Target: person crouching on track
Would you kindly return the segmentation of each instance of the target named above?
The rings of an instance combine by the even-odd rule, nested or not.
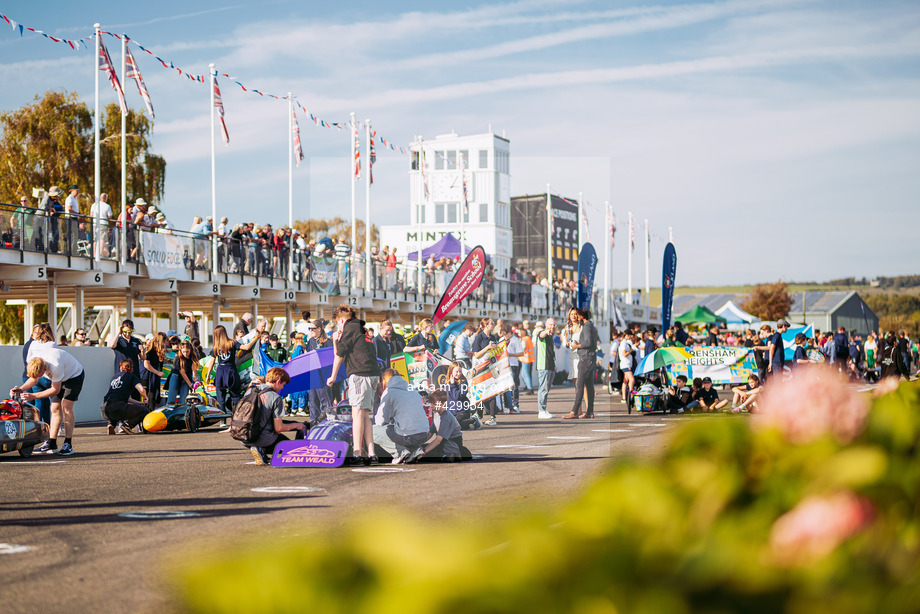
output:
[[[425,412],[421,395],[416,390],[410,390],[407,383],[395,369],[386,369],[382,376],[384,390],[376,416],[376,425],[373,430],[375,443],[394,455],[393,464],[410,463],[418,459],[424,452],[424,446],[430,435],[429,430],[430,424]]]
[[[148,408],[145,390],[138,376],[134,373],[132,361],[125,359],[119,364],[120,372],[111,382],[109,389],[104,397],[101,409],[102,417],[109,421],[108,434],[112,435],[118,432],[124,434],[134,434],[133,429],[141,422],[148,412]],[[141,402],[134,401],[130,398],[135,390],[140,394]]]
[[[51,398],[51,416],[50,433],[57,434],[63,421],[65,441],[60,450],[60,454],[65,456],[74,455],[72,441],[75,419],[73,405],[78,399],[84,383],[84,368],[73,356],[57,348],[47,347],[42,350],[42,357],[30,358],[27,367],[27,374],[29,378],[26,382],[10,391],[11,396],[22,391],[31,389],[43,375],[52,381],[51,387],[39,393],[22,392],[22,401],[29,402],[38,398]],[[34,450],[36,454],[58,454],[56,439],[52,438]]]
[[[273,367],[266,372],[265,383],[259,386],[261,404],[260,409],[261,415],[254,417],[254,424],[263,425],[258,437],[250,447],[250,451],[258,465],[269,465],[277,443],[288,439],[282,433],[286,431],[296,431],[295,439],[303,439],[307,429],[307,425],[298,421],[286,421],[281,418],[285,415],[285,408],[283,400],[279,394],[286,384],[290,382],[290,377],[282,367]]]
[[[462,434],[460,424],[450,411],[447,411],[448,403],[448,393],[442,390],[436,390],[429,395],[429,399],[432,409],[434,423],[431,427],[436,436],[423,447],[422,455],[427,458],[442,460],[446,462],[458,462],[462,460],[461,453],[463,446]]]

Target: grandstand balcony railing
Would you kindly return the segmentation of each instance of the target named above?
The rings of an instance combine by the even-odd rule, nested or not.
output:
[[[325,294],[411,300],[427,299],[430,304],[439,298],[455,273],[451,270],[432,269],[423,265],[420,272],[417,263],[399,263],[394,267],[372,257],[369,285],[365,281],[366,271],[363,253],[337,259],[329,249],[322,252],[296,248],[291,252],[289,240],[277,245],[261,239],[200,234],[167,228],[146,228],[129,222],[123,231],[121,221],[95,219],[88,215],[64,213],[0,203],[0,249],[66,257],[67,268],[80,259],[92,270],[97,259],[116,263],[117,269],[143,276],[144,246],[151,234],[168,234],[180,239],[184,249],[183,264],[191,280],[212,281],[248,285],[259,279],[269,280],[272,286]],[[563,313],[575,303],[574,293],[566,289],[549,289],[539,284],[498,278],[488,275],[467,301],[469,307],[544,315]],[[596,292],[591,306],[596,317],[607,317],[607,307]]]

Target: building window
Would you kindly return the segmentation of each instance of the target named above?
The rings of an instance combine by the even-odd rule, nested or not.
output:
[[[457,152],[452,150],[446,152],[446,169],[457,169]]]
[[[509,152],[495,150],[495,169],[497,172],[506,174],[510,173],[510,165],[509,160],[510,156]]]
[[[435,163],[435,170],[444,170],[445,166],[444,165],[444,151],[434,151]]]
[[[479,206],[479,222],[488,222],[488,203],[481,203]]]
[[[417,207],[417,211],[416,222],[422,224],[426,223],[425,216],[425,205],[420,203]]]
[[[464,210],[463,215],[463,222],[465,223],[469,223],[470,221],[470,211],[469,206]]]
[[[411,154],[411,170],[416,171],[414,170],[419,170],[419,162],[418,164],[419,156],[419,152],[413,151]]]
[[[458,165],[460,165],[462,159],[462,168],[471,168],[471,162],[468,150],[460,150],[458,157]],[[460,166],[457,167],[460,168]]]
[[[457,223],[457,204],[452,203],[447,205],[447,223]]]
[[[435,206],[435,223],[445,223],[445,204],[441,203],[437,203]]]
[[[479,150],[479,169],[488,169],[488,150]]]

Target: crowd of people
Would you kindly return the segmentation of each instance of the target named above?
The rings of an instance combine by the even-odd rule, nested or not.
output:
[[[662,333],[653,327],[644,330],[637,324],[622,332],[614,331],[606,361],[610,394],[620,394],[624,400],[630,399],[637,388],[636,368],[643,358],[659,348],[676,347],[743,347],[751,350],[757,372],[750,376],[746,384],[731,388],[732,400],[720,399],[709,378],[696,378],[691,382],[679,375],[671,385],[664,385],[654,372],[643,379],[657,383],[665,390],[667,407],[676,412],[691,411],[755,411],[757,399],[764,386],[773,381],[782,381],[784,377],[794,377],[797,369],[806,364],[825,363],[854,381],[876,382],[885,377],[908,377],[919,374],[920,346],[902,330],[898,333],[890,331],[883,336],[871,331],[864,340],[856,331],[840,326],[837,331],[816,331],[812,338],[799,331],[792,342],[792,358],[786,359],[786,342],[782,336],[791,327],[785,319],[779,319],[774,327],[765,323],[758,329],[731,331],[714,326],[701,327],[699,335],[691,335],[679,321]]]

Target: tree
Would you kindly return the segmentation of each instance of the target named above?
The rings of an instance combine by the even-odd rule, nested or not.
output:
[[[740,307],[763,320],[771,321],[783,318],[787,315],[794,299],[787,291],[787,284],[780,281],[773,284],[757,284],[752,290],[748,299]]]
[[[81,211],[88,214],[94,195],[94,151],[93,114],[74,92],[47,91],[41,99],[36,94],[35,103],[0,115],[0,166],[5,170],[0,176],[0,201],[17,202],[20,195],[31,196],[32,188],[48,189],[53,184],[64,190],[73,183],[81,187],[81,194],[79,198]],[[156,204],[163,199],[166,160],[149,152],[150,144],[148,139],[153,123],[142,114],[130,109],[126,118],[127,150],[127,190],[130,202],[139,197]],[[100,125],[102,191],[107,192],[114,211],[120,212],[121,186],[121,111],[117,104],[111,103],[106,108]]]
[[[303,220],[295,220],[294,226],[304,237],[307,241],[320,239],[327,236],[335,242],[340,237],[345,237],[346,242],[351,243],[351,221],[340,217],[330,218],[326,218]],[[359,219],[356,223],[356,233],[359,252],[363,250],[365,243],[365,222]],[[376,245],[379,241],[379,231],[378,226],[371,224],[371,246]]]

